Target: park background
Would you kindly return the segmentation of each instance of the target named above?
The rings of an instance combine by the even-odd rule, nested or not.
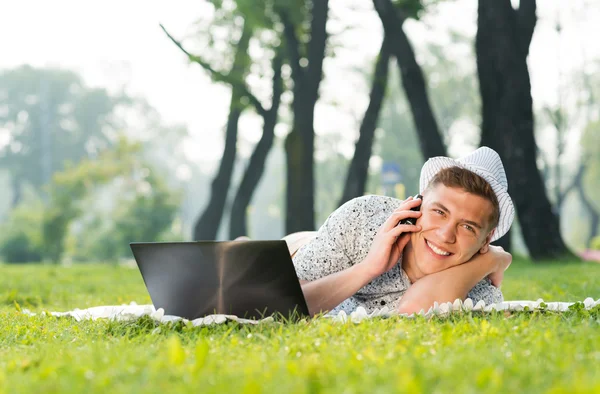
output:
[[[600,7],[595,1],[576,1],[510,2],[434,1],[315,2],[305,1],[244,1],[106,2],[94,5],[65,0],[56,2],[21,1],[5,5],[0,21],[3,55],[0,61],[0,251],[3,262],[116,262],[130,259],[129,241],[232,239],[243,234],[255,239],[277,239],[290,232],[317,229],[334,209],[350,198],[370,193],[394,195],[400,198],[418,193],[419,168],[427,157],[446,154],[456,158],[483,144],[498,150],[508,171],[509,189],[517,209],[517,224],[500,243],[517,254],[539,260],[568,258],[597,249],[600,205],[600,124],[598,120],[600,48],[593,33]]]
[[[600,166],[600,46],[596,41],[600,2],[589,0],[427,0],[221,0],[125,1],[24,0],[3,3],[0,12],[0,366],[0,394],[26,392],[63,393],[197,392],[384,393],[599,393],[600,306],[590,307],[600,294],[600,264],[592,260],[599,254]],[[45,313],[110,305],[148,304],[152,303],[127,245],[133,241],[231,239],[244,234],[256,239],[278,239],[288,232],[317,229],[337,206],[354,197],[373,192],[404,197],[417,193],[419,171],[426,158],[446,154],[457,158],[483,144],[496,149],[504,162],[518,217],[509,236],[498,241],[515,255],[502,287],[505,300],[561,301],[572,303],[566,312],[552,312],[543,301],[535,311],[462,311],[448,316],[371,318],[358,323],[321,318],[253,325],[229,323],[197,327],[188,322],[162,324],[147,316],[129,321],[56,318]]]

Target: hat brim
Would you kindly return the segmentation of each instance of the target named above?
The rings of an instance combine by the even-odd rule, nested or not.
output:
[[[422,194],[436,174],[443,169],[455,166],[463,168],[472,172],[480,176],[489,183],[497,197],[499,205],[499,221],[491,238],[490,242],[495,241],[507,233],[511,226],[514,219],[514,205],[510,196],[507,191],[492,175],[492,174],[481,167],[471,165],[467,163],[462,163],[449,157],[435,157],[428,160],[423,166],[421,170],[420,183],[420,192]]]

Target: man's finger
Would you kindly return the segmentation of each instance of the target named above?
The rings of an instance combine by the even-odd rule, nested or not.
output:
[[[417,232],[421,230],[421,225],[402,224],[395,227],[389,231],[389,235],[396,237],[398,237],[403,233]]]
[[[384,224],[384,230],[389,231],[398,225],[401,220],[409,218],[419,218],[423,214],[419,211],[404,210],[404,211],[393,212]]]
[[[402,251],[410,240],[410,233],[406,232],[402,234],[400,234],[400,235],[397,239],[396,243],[400,251],[401,250]]]

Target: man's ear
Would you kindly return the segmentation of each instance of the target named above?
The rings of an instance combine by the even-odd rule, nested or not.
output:
[[[495,232],[496,228],[494,228],[486,237],[484,242],[479,251],[482,255],[483,254],[487,253],[489,249],[489,245],[492,237]]]

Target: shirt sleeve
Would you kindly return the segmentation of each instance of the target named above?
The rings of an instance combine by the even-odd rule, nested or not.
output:
[[[485,278],[476,284],[467,295],[473,302],[475,304],[481,300],[487,305],[494,303],[499,303],[504,301],[503,295],[500,289],[492,285],[491,281],[487,278]]]
[[[315,237],[310,242],[299,249],[293,259],[294,266],[299,279],[302,280],[313,281],[348,268],[355,264],[357,254],[355,250],[356,241],[365,227],[364,223],[366,219],[365,210],[367,203],[367,197],[358,197],[347,202],[333,212],[319,229]]]

